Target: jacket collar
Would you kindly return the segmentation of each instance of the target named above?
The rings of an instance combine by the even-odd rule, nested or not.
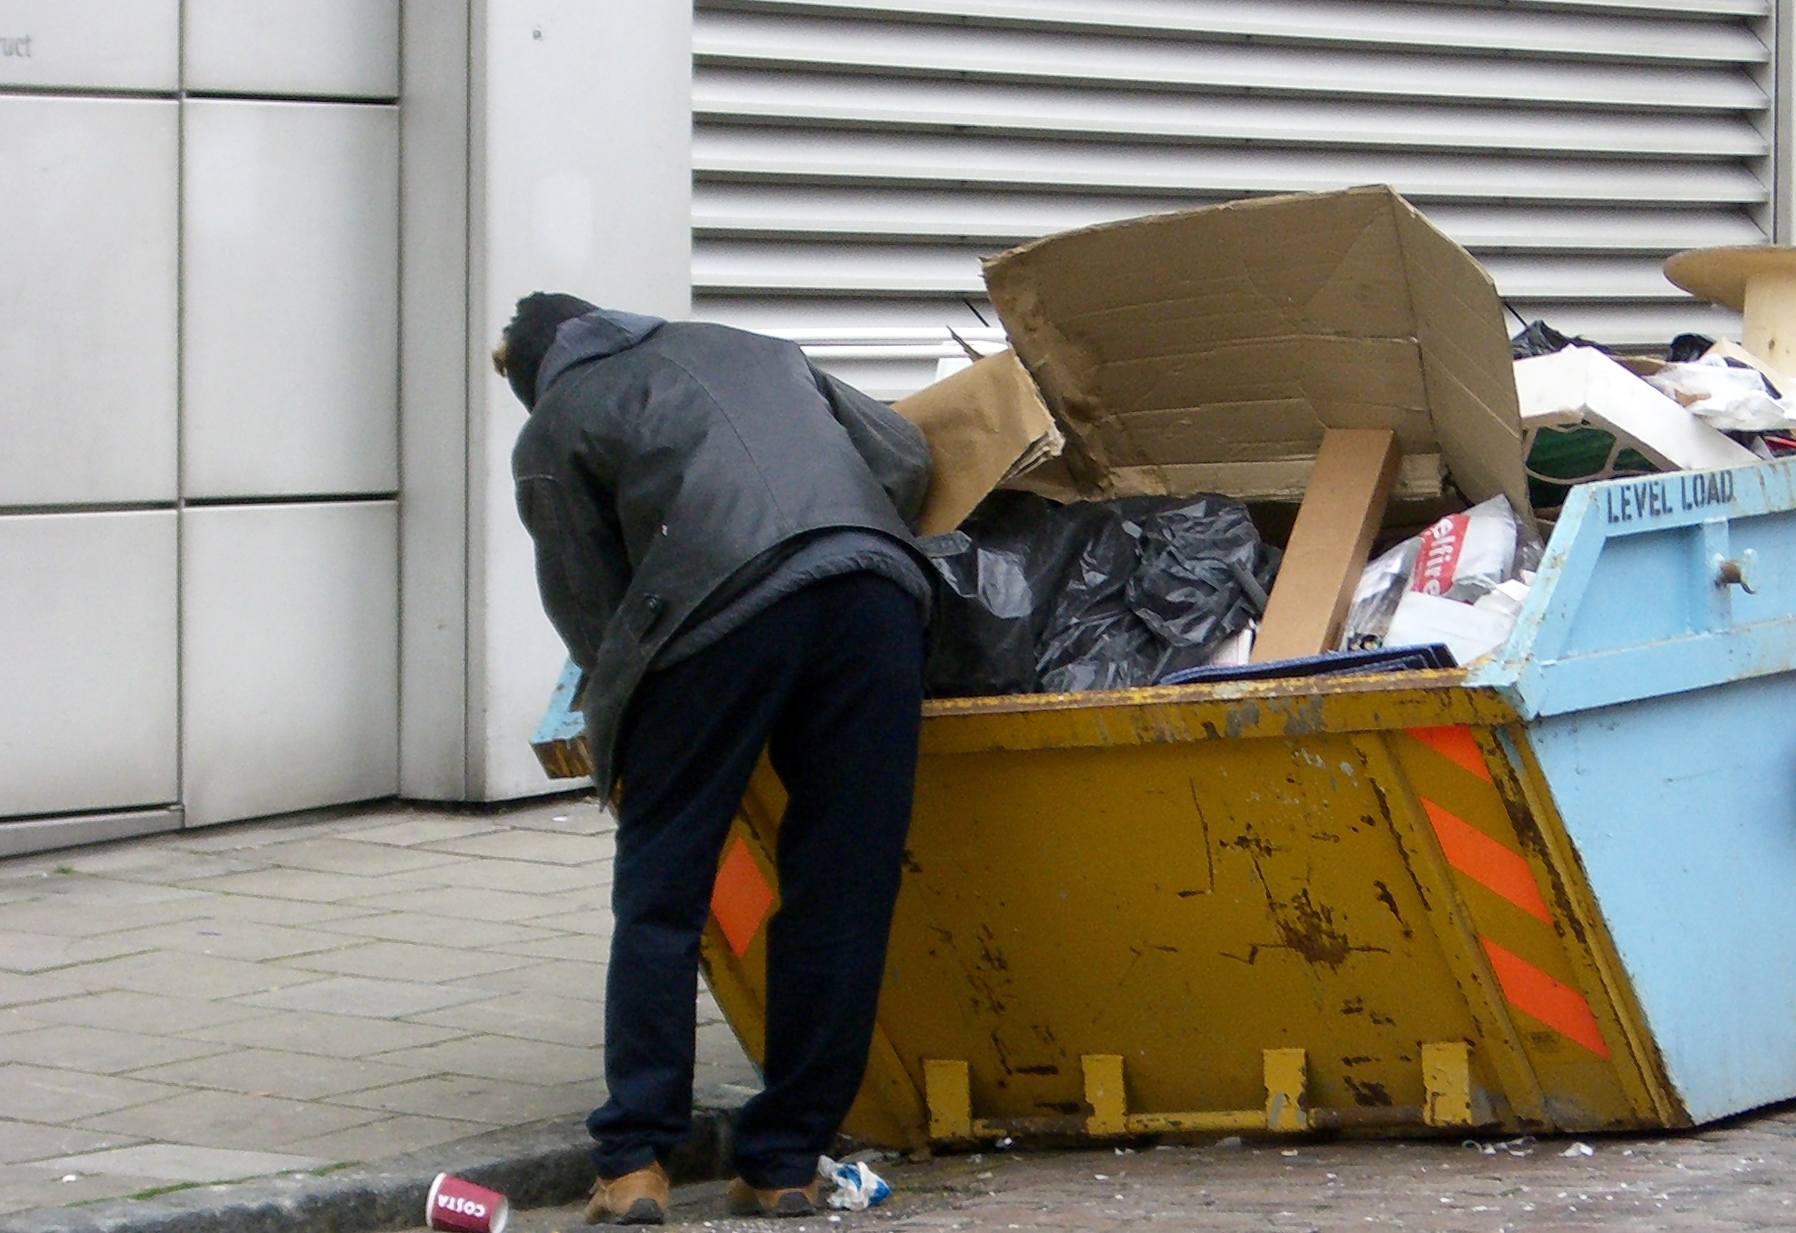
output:
[[[563,322],[539,366],[535,392],[539,402],[557,378],[576,365],[622,352],[640,343],[666,323],[664,318],[601,308]]]

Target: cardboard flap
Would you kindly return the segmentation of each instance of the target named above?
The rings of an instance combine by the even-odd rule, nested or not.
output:
[[[895,410],[923,431],[931,454],[932,478],[919,520],[920,533],[928,536],[954,530],[992,489],[1059,453],[1064,440],[1032,379],[1011,349],[983,359],[892,405]]]
[[[1486,271],[1387,186],[1251,200],[1093,227],[1036,240],[993,258],[984,265],[987,287],[1014,346],[1068,437],[1064,474],[1090,496],[1113,495],[1158,472],[1170,492],[1178,474],[1232,477],[1229,495],[1250,500],[1293,500],[1289,476],[1312,467],[1325,430],[1335,428],[1393,430],[1406,457],[1442,456],[1454,481],[1474,501],[1502,492],[1529,516],[1519,422],[1500,305]],[[1419,470],[1399,486],[1413,491]]]

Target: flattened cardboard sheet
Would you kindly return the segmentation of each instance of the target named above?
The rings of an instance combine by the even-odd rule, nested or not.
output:
[[[1439,496],[1442,467],[1471,501],[1503,492],[1525,519],[1530,515],[1510,354],[1496,289],[1481,266],[1388,186],[1244,201],[1072,231],[1025,244],[985,263],[986,286],[1014,345],[1068,438],[1061,474],[1086,497],[1213,490],[1247,500],[1297,501],[1327,428],[1386,429],[1395,432],[1404,460],[1396,495],[1399,500]]]

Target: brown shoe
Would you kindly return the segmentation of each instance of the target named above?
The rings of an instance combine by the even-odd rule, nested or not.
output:
[[[732,1215],[774,1217],[801,1217],[813,1215],[817,1212],[818,1183],[814,1180],[802,1187],[757,1189],[738,1176],[729,1185],[729,1204]]]
[[[584,1215],[586,1224],[612,1223],[625,1224],[665,1224],[669,1200],[669,1177],[658,1162],[614,1179],[597,1178]]]

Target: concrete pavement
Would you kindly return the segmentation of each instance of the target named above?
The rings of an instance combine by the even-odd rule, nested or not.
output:
[[[602,1005],[610,922],[612,820],[592,800],[559,799],[504,813],[473,814],[406,806],[186,832],[0,862],[0,1215],[215,1182],[371,1164],[544,1119],[575,1119],[602,1100]],[[758,1082],[713,1002],[701,993],[698,1091],[738,1098]]]

